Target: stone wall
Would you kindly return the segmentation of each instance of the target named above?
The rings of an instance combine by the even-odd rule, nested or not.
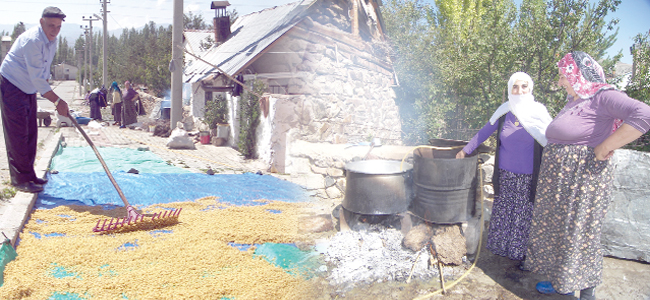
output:
[[[367,40],[349,33],[349,24],[338,13],[346,10],[341,8],[320,8],[314,11],[327,13],[308,16],[276,42],[268,52],[249,66],[254,71],[275,72],[257,75],[269,84],[286,87],[286,95],[274,94],[269,99],[270,114],[262,118],[258,130],[258,156],[271,164],[271,168],[282,173],[291,173],[298,169],[297,155],[291,151],[293,144],[301,141],[313,143],[356,144],[378,138],[386,145],[401,145],[401,122],[393,88],[394,75],[386,51],[387,45],[377,40]],[[272,55],[274,53],[282,53],[282,58]]]
[[[650,153],[620,149],[615,151],[612,161],[616,166],[612,198],[607,215],[603,224],[601,242],[603,246],[604,254],[616,257],[650,262],[650,193]]]
[[[296,71],[287,85],[288,94],[297,96],[283,98],[283,103],[289,105],[292,111],[286,113],[298,116],[297,130],[291,138],[313,142],[352,143],[367,141],[372,137],[379,137],[387,144],[401,144],[401,123],[393,89],[393,74],[386,66],[375,65],[376,58],[365,52],[371,43],[357,40],[353,46],[329,37],[321,36],[325,30],[333,35],[342,33],[325,26],[314,23],[309,29],[300,26],[283,38],[278,48],[289,49],[300,49],[304,54],[301,60],[293,66]],[[285,109],[278,105],[276,109]]]
[[[612,163],[616,165],[611,202],[607,214],[603,223],[601,241],[604,255],[628,259],[650,262],[650,193],[650,153],[620,149],[611,157]],[[485,202],[485,220],[489,220],[492,194],[493,192],[491,179],[494,161],[493,157],[483,165]]]
[[[401,161],[407,153],[411,152],[413,147],[405,146],[388,145],[372,148],[366,144],[353,146],[344,144],[314,143],[303,141],[295,141],[290,150],[291,165],[289,167],[289,172],[285,172],[286,179],[306,187],[312,194],[317,199],[327,207],[332,208],[343,200],[346,184],[345,165],[350,162],[360,160],[365,158]]]

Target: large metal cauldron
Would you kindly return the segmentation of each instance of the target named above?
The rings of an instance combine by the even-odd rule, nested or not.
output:
[[[462,159],[455,159],[455,155],[461,149],[457,147],[440,147],[439,149],[419,148],[414,151],[414,190],[415,196],[410,209],[413,213],[430,222],[441,224],[450,224],[464,222],[470,219],[475,205],[478,180],[477,173],[478,157],[475,152]]]
[[[412,191],[411,186],[412,181],[411,177],[412,165],[408,163],[401,163],[400,161],[380,160],[365,160],[346,164],[346,190],[344,199],[342,205],[345,209],[359,214],[376,215],[384,215],[401,213],[407,211],[411,200]]]

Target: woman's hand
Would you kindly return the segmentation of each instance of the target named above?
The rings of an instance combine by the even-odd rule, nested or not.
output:
[[[597,160],[606,160],[613,156],[614,150],[615,150],[635,140],[640,137],[644,133],[627,124],[623,123],[618,129],[600,144],[594,148],[595,155]]]
[[[456,158],[456,159],[460,159],[465,158],[466,154],[462,149],[457,153]]]
[[[613,150],[607,150],[603,143],[601,143],[601,144],[595,147],[594,150],[596,157],[597,160],[602,161],[607,160],[613,156],[614,152]]]

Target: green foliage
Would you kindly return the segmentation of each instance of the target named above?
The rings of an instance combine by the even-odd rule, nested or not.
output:
[[[58,39],[57,51],[53,60],[52,65],[56,65],[62,63],[66,63],[70,65],[77,65],[77,61],[74,60],[74,48],[69,47],[67,39],[64,37]]]
[[[643,34],[638,34],[635,38],[635,43],[631,50],[634,60],[634,67],[632,79],[626,89],[628,95],[633,98],[644,102],[650,105],[650,32]]]
[[[629,84],[626,88],[626,93],[631,97],[650,105],[650,32],[643,34],[638,34],[635,38],[635,43],[630,49],[633,56],[634,62],[633,76]],[[626,148],[642,151],[650,152],[650,132],[645,134],[635,141],[627,145]]]
[[[239,150],[247,159],[256,158],[255,148],[256,142],[256,131],[261,113],[259,105],[259,97],[246,90],[240,97],[239,102],[240,113],[239,117],[240,125],[239,142],[238,144]],[[252,83],[252,90],[259,95],[263,94],[267,87],[261,80],[254,80]]]
[[[220,94],[214,99],[207,102],[204,109],[204,122],[208,125],[210,129],[216,129],[218,124],[226,124],[228,120],[228,110],[227,101]]]
[[[184,29],[191,29],[202,30],[211,29],[212,27],[213,26],[207,24],[204,20],[202,15],[194,15],[190,10],[189,15],[184,14],[183,17],[183,21]]]
[[[216,43],[213,37],[212,36],[208,36],[205,40],[201,40],[200,43],[199,47],[204,51],[209,49]]]
[[[393,65],[398,76],[399,86],[395,88],[400,115],[402,120],[403,140],[408,144],[416,144],[426,140],[428,136],[427,130],[436,130],[427,127],[427,123],[432,126],[436,122],[427,122],[421,117],[426,115],[423,111],[427,99],[430,99],[428,88],[434,71],[434,63],[430,55],[434,48],[432,43],[433,37],[426,16],[434,12],[432,7],[419,1],[406,1],[396,0],[386,3],[383,7],[383,14],[387,31],[390,35],[396,56],[393,60]]]
[[[145,85],[151,92],[160,97],[170,90],[171,82],[171,73],[169,69],[169,63],[171,59],[172,45],[172,26],[165,27],[161,26],[157,27],[154,22],[150,22],[140,31],[124,29],[119,38],[112,36],[108,38],[108,77],[110,82],[114,80],[121,83],[128,80],[134,83]],[[97,80],[101,79],[101,65],[93,69],[93,77]]]
[[[23,22],[19,22],[14,26],[13,31],[11,35],[12,43],[24,32],[27,30],[25,25]]]
[[[498,106],[507,99],[507,82],[512,73],[519,71],[527,72],[533,79],[535,84],[534,93],[536,100],[547,105],[551,115],[555,115],[565,104],[566,92],[556,85],[558,71],[556,65],[563,55],[574,50],[584,51],[600,61],[606,73],[612,73],[614,65],[621,55],[605,59],[605,52],[615,41],[617,19],[605,22],[605,17],[620,4],[620,0],[601,0],[595,3],[583,0],[522,0],[520,9],[512,0],[436,0],[434,6],[423,4],[421,0],[387,0],[382,8],[387,33],[394,46],[394,66],[401,85],[396,89],[397,101],[403,122],[403,139],[406,144],[422,144],[433,138],[469,139],[480,129]]]
[[[7,200],[13,198],[17,192],[14,187],[9,187],[1,190],[0,191],[0,200]]]

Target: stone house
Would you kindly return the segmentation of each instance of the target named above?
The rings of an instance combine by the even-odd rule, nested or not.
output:
[[[239,118],[238,100],[241,88],[233,78],[247,86],[257,79],[268,87],[260,102],[263,114],[256,132],[256,155],[280,173],[291,173],[296,167],[292,146],[299,143],[357,144],[378,137],[384,145],[401,145],[401,121],[392,88],[397,82],[389,55],[390,48],[385,38],[383,22],[379,8],[381,0],[304,0],[239,17],[232,25],[226,12],[227,1],[213,1],[211,8],[216,10],[214,21],[214,47],[195,54],[200,60],[191,55],[185,54],[184,84],[191,87],[190,113],[197,121],[201,119],[206,101],[212,101],[219,95],[228,102],[230,133],[227,145],[234,146],[238,144]]]

